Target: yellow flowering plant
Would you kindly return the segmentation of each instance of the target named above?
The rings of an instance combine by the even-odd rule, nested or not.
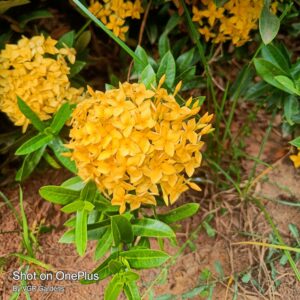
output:
[[[206,113],[199,118],[200,102],[191,98],[182,106],[177,103],[176,96],[180,89],[181,82],[175,88],[174,93],[170,93],[162,86],[166,79],[164,74],[159,81],[157,87],[147,88],[144,83],[120,83],[118,88],[112,88],[105,92],[95,91],[89,87],[87,97],[78,104],[72,115],[70,141],[66,146],[72,151],[65,154],[76,164],[78,176],[69,179],[60,186],[45,186],[40,189],[40,196],[53,203],[64,205],[61,210],[66,213],[77,213],[64,224],[70,228],[61,239],[61,242],[74,242],[79,255],[84,255],[87,245],[87,241],[96,239],[98,243],[95,252],[95,259],[101,259],[109,249],[115,249],[93,273],[100,280],[112,275],[113,277],[105,292],[105,299],[110,299],[111,289],[117,282],[127,295],[132,285],[136,291],[135,282],[139,276],[131,270],[157,267],[170,258],[164,251],[151,249],[149,238],[165,239],[175,239],[175,234],[170,224],[191,216],[198,210],[199,205],[195,203],[186,204],[163,214],[156,214],[155,206],[164,204],[168,206],[174,204],[183,192],[191,188],[200,192],[200,188],[191,178],[196,170],[201,164],[201,149],[205,146],[201,136],[212,132],[211,121],[213,116]],[[128,282],[130,276],[135,278]],[[92,281],[83,281],[84,284]]]
[[[57,159],[72,172],[76,171],[75,165],[60,154],[66,151],[62,140],[58,135],[70,116],[74,104],[83,98],[83,88],[76,88],[71,86],[71,79],[85,66],[84,62],[75,60],[76,51],[72,46],[74,42],[74,32],[68,32],[58,41],[41,35],[30,38],[22,37],[17,44],[7,44],[0,54],[0,110],[17,126],[22,126],[22,133],[26,132],[30,123],[38,134],[32,138],[33,130],[29,130],[28,134],[20,139],[23,143],[16,151],[16,155],[24,156],[23,164],[16,175],[16,181],[22,181],[28,177],[43,157],[48,162],[55,167],[60,167],[55,160],[46,150],[47,145],[51,148]],[[19,144],[17,140],[12,146]]]

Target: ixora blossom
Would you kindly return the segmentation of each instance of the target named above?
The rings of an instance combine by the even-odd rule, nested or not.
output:
[[[114,34],[120,38],[120,39],[125,40],[125,33],[128,31],[129,27],[125,26],[125,22],[126,18],[139,19],[144,10],[141,4],[141,0],[135,0],[134,2],[130,1],[116,0],[110,0],[96,1],[92,0],[89,9],[93,14],[105,24],[108,29],[112,30]]]
[[[192,1],[195,5],[193,5],[193,21],[198,23],[199,27],[198,30],[207,42],[210,40],[214,43],[222,43],[230,39],[235,46],[241,46],[245,43],[250,40],[250,35],[251,31],[257,29],[257,24],[264,4],[264,0],[232,0],[226,1],[224,5],[220,7],[216,5],[214,0],[203,0],[199,1]],[[272,1],[271,10],[276,13],[276,8],[278,4],[277,1]]]
[[[200,108],[198,102],[192,103],[192,97],[187,101],[185,106],[180,107],[174,97],[180,85],[176,88],[174,95],[168,94],[167,90],[161,87],[164,79],[162,79],[157,89],[146,89],[145,84],[135,83],[121,83],[118,88],[104,92],[94,91],[89,87],[88,91],[90,95],[77,106],[73,113],[71,122],[72,126],[70,133],[71,140],[67,147],[73,150],[70,155],[77,165],[79,176],[85,180],[93,179],[101,192],[112,199],[112,204],[120,206],[120,214],[126,210],[126,202],[130,205],[131,210],[137,209],[143,204],[156,204],[155,197],[161,193],[166,204],[173,203],[177,200],[181,193],[191,188],[201,190],[198,186],[185,177],[192,177],[196,168],[200,166],[202,157],[200,151],[204,144],[201,138],[213,130],[210,123],[213,116],[206,113],[197,120]]]
[[[295,167],[296,168],[300,168],[300,148],[298,148],[298,154],[296,155],[291,155],[290,158],[293,162]]]
[[[3,111],[13,121],[16,126],[22,126],[25,132],[30,121],[22,114],[17,105],[17,95],[38,115],[41,120],[48,120],[58,109],[64,101],[77,102],[84,89],[77,89],[70,86],[70,82],[68,78],[70,71],[67,60],[72,64],[75,62],[75,49],[64,47],[59,49],[56,47],[57,41],[50,37],[46,38],[42,35],[30,38],[22,37],[17,44],[7,44],[5,48],[0,53],[0,111]]]

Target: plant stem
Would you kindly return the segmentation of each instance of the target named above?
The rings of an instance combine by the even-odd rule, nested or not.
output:
[[[204,49],[199,39],[199,35],[191,18],[189,12],[185,3],[184,0],[180,0],[180,2],[184,10],[187,21],[189,27],[191,32],[192,38],[196,44],[197,47],[199,52],[201,63],[202,61],[207,78],[207,85],[212,97],[214,106],[215,108],[215,114],[218,115],[219,105],[216,98],[216,94],[213,83],[212,76],[207,60],[205,56]]]
[[[142,63],[142,62],[138,56],[120,39],[111,31],[98,19],[78,0],[72,0],[81,11],[92,21],[98,26],[111,38],[126,52],[135,60],[136,60]]]

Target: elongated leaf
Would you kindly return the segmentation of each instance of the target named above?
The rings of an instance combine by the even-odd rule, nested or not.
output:
[[[158,217],[161,221],[169,224],[172,223],[180,221],[186,218],[190,217],[196,213],[197,213],[198,209],[199,209],[200,205],[196,203],[187,203],[189,204],[185,204],[175,209],[174,209],[167,213],[162,215],[158,215]]]
[[[14,256],[19,258],[23,260],[36,265],[50,271],[54,271],[55,269],[50,265],[44,263],[34,258],[18,253],[13,253],[9,255],[12,256]]]
[[[284,115],[287,121],[290,125],[294,125],[294,123],[292,120],[293,115],[298,113],[299,111],[299,101],[296,96],[291,95],[284,100]]]
[[[148,63],[148,56],[146,52],[142,47],[138,45],[135,51],[136,56],[140,59],[138,60],[134,60],[134,67],[137,73],[139,74],[147,67]]]
[[[30,3],[30,0],[11,0],[7,1],[7,0],[5,1],[0,1],[0,14],[2,14],[9,9],[13,7],[22,5]]]
[[[168,34],[177,26],[180,20],[180,16],[176,13],[174,13],[169,19],[167,23],[164,31],[163,34],[167,35]]]
[[[43,158],[46,160],[49,165],[55,169],[60,169],[61,167],[53,157],[46,151],[43,154]]]
[[[131,243],[133,240],[133,234],[132,227],[129,221],[123,216],[118,215],[116,216],[111,217],[111,224],[112,234],[114,241],[115,246],[117,246],[122,242],[127,243]]]
[[[119,294],[121,293],[124,285],[124,283],[121,279],[119,274],[116,274],[109,283],[105,290],[104,299],[105,300],[114,300],[118,299]]]
[[[298,137],[293,140],[289,142],[289,143],[298,148],[300,148],[300,137]]]
[[[43,198],[53,203],[64,205],[65,205],[71,202],[79,199],[80,193],[80,192],[62,187],[58,186],[45,186],[41,188],[40,187],[39,193]]]
[[[162,251],[157,250],[145,249],[132,249],[134,250],[130,250],[122,252],[119,255],[127,260],[132,268],[137,269],[143,269],[154,268],[158,267],[168,260],[170,257],[168,254]]]
[[[81,61],[76,61],[75,63],[71,65],[70,70],[70,78],[73,78],[75,76],[85,67],[86,63],[87,62]]]
[[[67,180],[61,184],[61,186],[66,188],[78,191],[83,189],[85,185],[81,178],[78,175]]]
[[[21,187],[19,187],[19,191],[20,209],[22,221],[22,227],[23,235],[22,233],[23,241],[23,242],[29,255],[32,257],[34,257],[32,246],[29,236],[29,232],[28,223],[24,208],[23,203],[23,193]]]
[[[70,48],[72,48],[74,43],[75,36],[75,32],[73,30],[64,34],[59,40],[56,46],[58,48],[62,48],[66,46]]]
[[[85,205],[84,201],[78,200],[73,202],[72,202],[68,204],[62,208],[61,209],[62,212],[68,213],[72,213],[78,210],[82,210],[83,209]]]
[[[289,77],[282,75],[277,75],[279,76],[275,76],[275,80],[279,82],[281,85],[285,86],[286,89],[289,90],[290,94],[295,94],[299,96],[300,95],[300,91],[298,90],[297,89],[294,82]]]
[[[270,44],[266,46],[263,46],[261,52],[263,60],[264,59],[271,62],[271,63],[275,65],[280,69],[285,70],[289,70],[291,66],[290,63],[289,57],[284,48],[279,45],[276,45]]]
[[[63,156],[64,153],[67,153],[71,151],[65,147],[60,139],[60,138],[57,137],[53,139],[48,145],[53,151],[56,157],[62,165],[66,167],[67,169],[73,173],[77,174],[77,169],[74,161],[73,161],[68,157]]]
[[[21,168],[18,171],[15,178],[16,181],[22,181],[26,179],[33,171],[40,161],[44,153],[46,146],[44,146],[42,147],[36,151],[29,154],[24,158]]]
[[[75,235],[75,239],[76,247],[77,251],[80,256],[83,256],[86,250],[87,244],[87,211],[85,210],[78,210],[76,216],[76,220]]]
[[[53,133],[54,134],[58,134],[69,118],[72,112],[70,104],[67,102],[63,104],[55,115],[52,122],[50,126]]]
[[[98,274],[99,278],[99,280],[92,281],[90,280],[81,280],[79,281],[83,284],[89,284],[102,280],[111,275],[112,275],[112,272],[109,267],[109,263],[113,260],[117,258],[119,253],[118,252],[114,252],[101,264],[94,270],[93,269],[92,274]]]
[[[183,72],[190,67],[191,67],[192,59],[193,61],[194,53],[195,49],[193,48],[188,51],[182,54],[176,59],[176,63],[178,71],[179,74]]]
[[[175,233],[174,232],[169,226],[162,222],[158,220],[147,218],[142,218],[144,219],[137,220],[133,225],[133,231],[134,235],[138,236],[151,237],[175,237]]]
[[[278,17],[271,12],[268,6],[264,5],[259,19],[259,29],[261,37],[264,43],[265,44],[269,44],[276,36],[279,30],[280,26],[280,21]]]
[[[288,74],[286,73],[282,73],[282,70],[277,67],[268,61],[263,59],[258,58],[260,59],[254,59],[254,63],[257,73],[267,82],[273,86],[284,91],[289,93],[289,90],[287,89],[275,79],[275,76],[283,75],[288,76]]]
[[[163,57],[170,49],[170,42],[167,34],[162,34],[159,39],[158,45],[159,53],[160,57]]]
[[[52,140],[52,136],[49,136],[45,134],[41,133],[39,133],[39,134],[30,139],[18,148],[15,154],[18,155],[24,155],[29,154],[39,149],[44,146]]]
[[[77,51],[77,53],[82,51],[85,50],[90,42],[91,38],[91,33],[88,29],[87,31],[84,31],[78,38],[75,43],[75,48]]]
[[[103,235],[99,240],[97,244],[95,252],[94,259],[97,260],[104,256],[109,249],[112,245],[113,240],[112,233],[110,228],[107,228],[107,229]]]
[[[163,57],[160,63],[159,68],[157,72],[157,77],[158,81],[165,73],[166,76],[165,85],[166,83],[167,87],[172,88],[173,86],[176,74],[176,66],[174,58],[171,52],[169,50]]]
[[[38,131],[43,132],[46,127],[45,125],[39,118],[31,109],[21,98],[17,96],[17,98],[18,106],[21,112],[30,120],[32,124]]]
[[[151,88],[152,84],[154,86],[156,86],[156,75],[151,65],[149,63],[146,68],[142,71],[141,76],[141,81],[146,87],[147,88]]]
[[[94,201],[95,195],[96,195],[97,187],[94,181],[90,179],[81,192],[80,197],[81,200],[84,201]]]
[[[28,22],[38,19],[51,18],[54,16],[48,11],[46,10],[36,10],[21,16],[19,20],[19,26],[22,28],[24,28]]]
[[[138,287],[136,283],[137,282],[132,281],[130,282],[126,282],[124,286],[124,291],[126,296],[128,300],[139,300],[141,299]]]

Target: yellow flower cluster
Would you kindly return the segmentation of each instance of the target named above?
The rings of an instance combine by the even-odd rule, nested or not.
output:
[[[0,53],[0,111],[2,111],[18,126],[23,126],[23,132],[25,132],[30,121],[22,114],[17,105],[17,95],[39,116],[41,120],[46,120],[50,118],[52,114],[56,112],[64,101],[77,102],[84,89],[77,89],[70,86],[68,75],[70,71],[66,59],[73,64],[75,61],[75,50],[71,48],[63,48],[59,49],[55,47],[57,41],[50,37],[46,38],[43,35],[30,38],[22,37],[17,44],[7,44],[5,48]]]
[[[200,6],[193,6],[193,21],[199,23],[199,31],[201,35],[203,35],[206,41],[212,40],[215,43],[222,43],[230,39],[235,46],[241,46],[245,43],[250,40],[250,34],[252,30],[257,29],[257,24],[264,4],[264,0],[229,0],[221,7],[217,7],[214,0],[201,0]],[[273,1],[272,6],[273,13],[276,11],[277,1]]]
[[[197,122],[196,115],[200,109],[198,102],[193,104],[191,97],[184,106],[180,107],[176,101],[174,95],[168,94],[167,90],[161,87],[164,79],[162,79],[157,89],[149,90],[142,84],[135,83],[133,84],[127,83],[120,84],[118,89],[114,89],[103,92],[88,89],[90,96],[78,104],[72,115],[72,128],[70,132],[71,140],[67,147],[74,150],[70,155],[77,165],[79,176],[85,180],[93,179],[102,193],[112,198],[112,204],[120,207],[120,214],[126,210],[126,202],[130,205],[131,210],[137,209],[143,204],[156,204],[155,196],[161,193],[166,204],[174,203],[182,193],[190,187],[200,191],[197,185],[184,177],[184,173],[191,178],[196,168],[200,166],[202,157],[200,150],[205,143],[201,140],[201,136],[212,131],[211,125],[212,115],[205,114]],[[178,93],[179,85],[176,90]]]
[[[129,17],[133,19],[140,19],[140,15],[144,12],[143,8],[141,4],[141,0],[135,0],[134,2],[130,1],[116,0],[104,0],[100,2],[96,0],[92,0],[89,9],[93,14],[105,24],[108,29],[112,30],[114,34],[120,38],[120,39],[125,40],[125,33],[128,31],[129,27],[124,25],[125,23],[125,19]]]
[[[291,155],[290,158],[293,162],[295,167],[296,168],[300,168],[300,148],[298,148],[298,154],[296,155]]]

